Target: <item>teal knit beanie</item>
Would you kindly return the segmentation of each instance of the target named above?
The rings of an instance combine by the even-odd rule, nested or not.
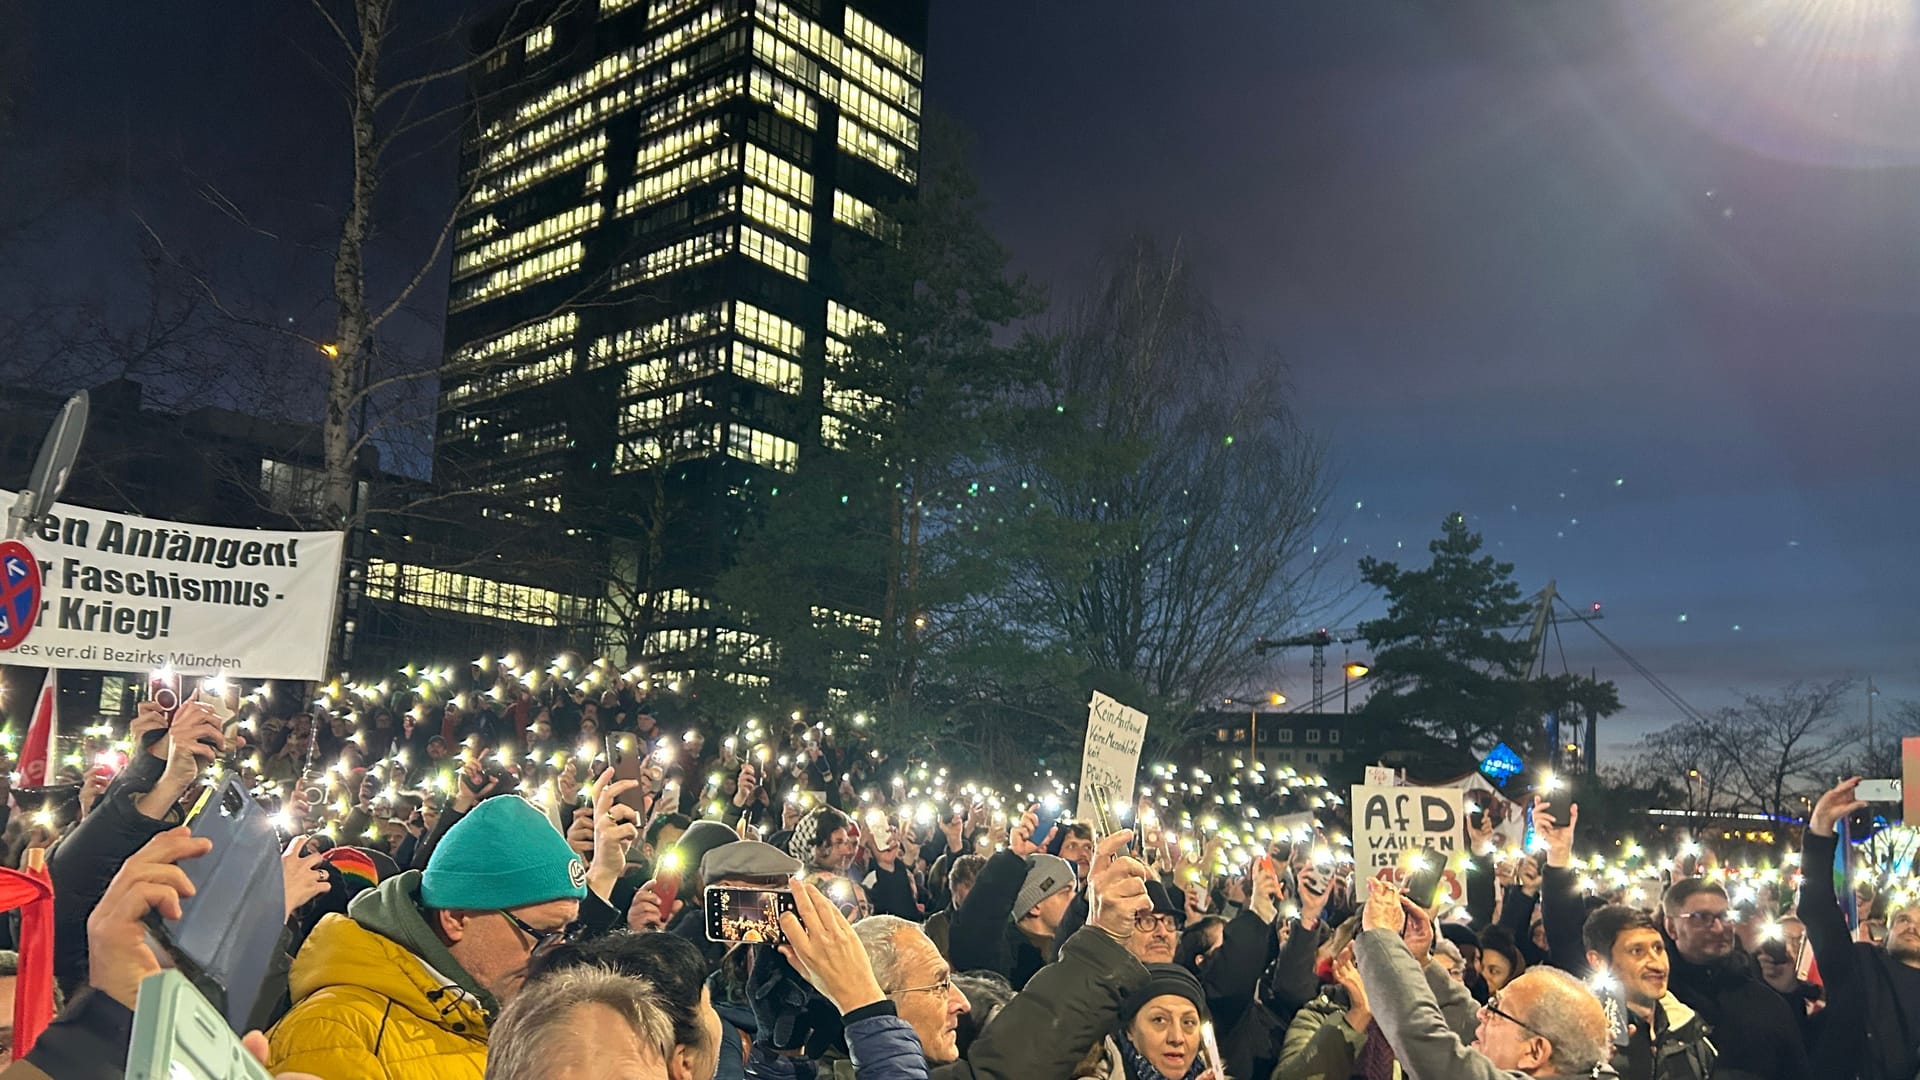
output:
[[[586,895],[586,866],[542,812],[521,797],[508,795],[487,799],[448,829],[430,855],[421,883],[421,902],[434,910],[502,910]]]

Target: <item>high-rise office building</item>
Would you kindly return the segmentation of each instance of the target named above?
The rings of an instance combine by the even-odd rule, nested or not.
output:
[[[835,253],[888,235],[884,206],[915,189],[928,0],[551,0],[545,5],[517,4],[480,30],[461,174],[464,200],[456,229],[436,454],[437,480],[486,493],[493,514],[541,520],[590,538],[603,559],[606,594],[592,598],[619,623],[601,644],[638,649],[627,658],[665,670],[699,667],[733,632],[715,622],[711,589],[753,500],[836,444],[838,417],[860,407],[857,396],[833,384],[832,359],[865,318],[836,297]],[[530,552],[516,576],[537,587],[540,553]]]

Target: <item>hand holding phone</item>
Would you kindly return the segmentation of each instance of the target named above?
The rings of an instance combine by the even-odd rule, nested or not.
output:
[[[785,933],[780,924],[781,914],[798,914],[791,889],[773,889],[709,886],[704,893],[707,937],[716,942],[762,944],[778,946],[786,943]]]
[[[1856,799],[1870,803],[1881,803],[1885,804],[1900,803],[1903,798],[1903,781],[1899,779],[1867,779],[1859,782],[1855,790]]]

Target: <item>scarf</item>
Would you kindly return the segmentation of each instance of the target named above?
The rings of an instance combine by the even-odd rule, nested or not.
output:
[[[1364,1033],[1365,1039],[1361,1052],[1356,1056],[1352,1075],[1370,1080],[1396,1080],[1396,1062],[1393,1051],[1377,1021],[1372,1021]]]
[[[1116,1041],[1120,1051],[1127,1080],[1194,1080],[1207,1070],[1204,1054],[1196,1054],[1190,1067],[1182,1077],[1166,1078],[1133,1043],[1126,1032],[1117,1033]]]

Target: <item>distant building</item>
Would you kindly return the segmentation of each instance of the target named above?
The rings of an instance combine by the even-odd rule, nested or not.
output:
[[[835,255],[890,234],[883,207],[915,191],[928,0],[589,0],[583,3],[516,4],[480,28],[460,180],[465,201],[457,222],[436,447],[436,483],[483,492],[495,517],[556,522],[599,547],[598,579],[577,599],[598,605],[610,648],[657,671],[699,670],[739,639],[713,616],[712,583],[728,564],[752,505],[837,442],[841,417],[863,404],[832,381],[834,352],[868,320],[836,299]]]
[[[1335,714],[1242,710],[1208,711],[1195,723],[1206,735],[1201,744],[1206,768],[1215,773],[1230,772],[1236,759],[1248,766],[1259,760],[1269,767],[1290,766],[1303,772],[1319,772],[1343,761],[1343,736],[1352,717]]]

